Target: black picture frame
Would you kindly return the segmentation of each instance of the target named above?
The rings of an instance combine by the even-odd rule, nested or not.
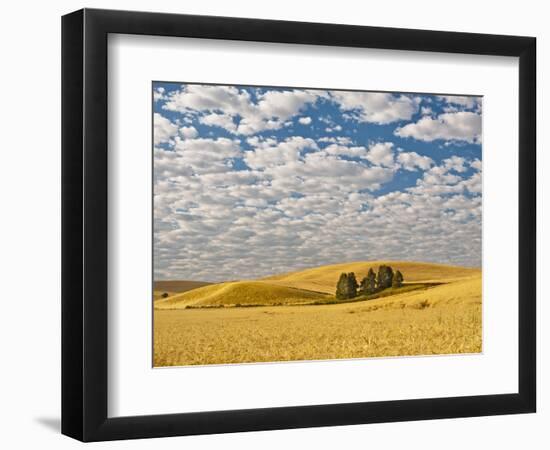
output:
[[[234,18],[84,9],[62,17],[62,433],[83,441],[92,441],[342,425],[536,412],[536,72],[536,38],[528,37],[447,32]],[[268,408],[109,418],[107,414],[108,387],[107,366],[107,193],[107,38],[109,33],[248,41],[489,55],[515,56],[519,58],[519,288],[518,292],[519,322],[519,392],[492,395]]]

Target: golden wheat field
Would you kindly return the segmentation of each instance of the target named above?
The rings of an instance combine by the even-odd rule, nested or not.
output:
[[[315,304],[333,298],[335,281],[341,272],[354,271],[360,274],[380,262],[366,262],[317,268],[254,281],[221,283],[197,288],[155,301],[154,320],[154,366],[169,366],[355,358],[391,356],[476,353],[482,350],[481,270],[421,263],[390,262],[391,266],[402,270],[408,283],[442,283],[437,285],[420,285],[415,289],[378,299],[327,304]]]

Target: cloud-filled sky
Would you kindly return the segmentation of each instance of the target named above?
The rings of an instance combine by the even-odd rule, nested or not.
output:
[[[400,259],[473,266],[481,266],[482,175],[481,130],[482,101],[479,97],[211,85],[153,82],[154,167],[154,279],[217,281],[252,278],[326,264],[361,260]]]

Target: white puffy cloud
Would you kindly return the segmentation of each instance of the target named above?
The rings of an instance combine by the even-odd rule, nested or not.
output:
[[[324,140],[324,142],[334,142],[323,149],[326,154],[342,156],[353,158],[360,158],[368,161],[376,166],[382,166],[388,168],[396,168],[394,158],[393,143],[389,142],[384,142],[372,143],[368,148],[364,146],[354,146],[349,138],[338,141],[338,139],[330,140]],[[431,158],[423,157],[415,153],[410,155],[416,155],[416,160],[421,164],[417,167],[426,167],[425,161],[431,161]]]
[[[363,146],[351,146],[344,144],[338,144],[334,143],[324,148],[325,152],[331,155],[338,155],[352,157],[357,157],[366,159],[369,154],[368,149]]]
[[[438,99],[445,101],[447,103],[464,107],[468,109],[472,109],[478,105],[481,101],[479,97],[471,96],[463,96],[447,95],[442,96],[438,96]]]
[[[318,149],[317,144],[312,139],[308,139],[298,136],[294,136],[283,142],[275,142],[272,140],[262,141],[252,140],[248,141],[257,145],[254,150],[245,152],[244,160],[248,166],[254,169],[262,169],[290,163],[299,160],[301,151],[307,148]]]
[[[167,110],[190,114],[200,114],[200,122],[206,125],[221,127],[234,134],[250,135],[265,130],[274,130],[279,129],[285,125],[289,119],[299,113],[306,104],[314,102],[323,94],[305,90],[273,90],[262,93],[258,92],[255,100],[247,90],[231,86],[186,85],[179,90],[168,95],[163,107]]]
[[[481,194],[481,167],[469,178],[463,178],[461,174],[467,171],[466,164],[473,166],[477,166],[476,160],[468,163],[465,158],[454,155],[451,157],[443,160],[440,165],[432,167],[424,173],[422,178],[417,181],[417,185],[409,190],[409,192],[434,195],[451,194],[461,194],[468,191],[472,194]]]
[[[317,94],[311,91],[299,90],[285,91],[275,90],[268,91],[263,94],[259,95],[259,100],[256,107],[264,118],[276,117],[283,121],[298,113],[306,103],[315,102],[318,98]]]
[[[453,170],[456,172],[464,172],[468,169],[465,166],[466,160],[464,157],[460,157],[456,155],[454,155],[449,158],[448,158],[443,161],[444,165],[444,167],[448,170]]]
[[[425,116],[415,123],[410,123],[396,129],[394,135],[404,138],[411,137],[418,140],[430,142],[438,139],[449,140],[465,141],[469,143],[481,143],[481,115],[473,112],[461,111],[462,112],[444,113],[435,118]]]
[[[430,107],[425,106],[421,107],[421,114],[424,115],[430,115],[434,112],[433,111],[431,107]]]
[[[418,110],[418,100],[405,95],[397,95],[386,93],[358,92],[352,92],[336,91],[331,93],[332,99],[336,101],[342,111],[352,111],[356,113],[354,117],[360,121],[381,124],[386,124],[402,120],[409,120]]]
[[[343,145],[350,145],[352,144],[352,140],[348,137],[338,136],[332,136],[328,137],[326,136],[318,139],[318,142],[335,143],[337,143]]]
[[[153,98],[155,102],[158,101],[162,100],[165,98],[164,93],[165,93],[165,89],[162,87],[157,87],[153,92]]]
[[[311,124],[312,120],[311,117],[307,116],[306,116],[298,119],[298,122],[303,125],[307,125]]]
[[[198,139],[188,139],[182,140],[176,137],[173,149],[167,150],[156,148],[154,156],[155,160],[155,176],[159,179],[169,179],[172,177],[185,176],[203,173],[226,171],[231,167],[228,163],[228,160],[240,156],[241,152],[239,141],[224,138],[212,139],[196,138]]]
[[[415,152],[400,152],[397,156],[397,161],[404,170],[411,171],[415,171],[419,169],[426,170],[430,168],[433,163],[434,163],[432,159],[426,156],[422,156]]]
[[[200,117],[199,119],[200,123],[210,126],[216,126],[224,129],[232,133],[237,133],[237,125],[234,121],[233,116],[226,114],[222,114],[212,113]]]
[[[449,173],[448,168],[440,166],[436,166],[425,172],[422,180],[423,184],[428,185],[453,185],[457,183],[461,180],[461,177],[457,175]]]
[[[482,170],[482,162],[478,159],[476,159],[470,163],[470,166],[475,169],[479,171]]]
[[[393,167],[394,163],[394,159],[393,148],[394,144],[390,142],[385,142],[381,143],[376,143],[370,146],[366,158],[375,165],[379,165],[387,167]]]
[[[163,108],[172,111],[182,112],[209,111],[215,111],[221,109],[222,106],[230,111],[236,111],[247,108],[251,98],[249,93],[244,90],[240,90],[235,87],[230,86],[190,85],[183,86],[180,90],[171,92],[164,104]]]
[[[472,175],[469,179],[464,180],[461,182],[466,190],[473,194],[481,194],[482,190],[482,176],[480,170]]]
[[[335,125],[332,127],[326,127],[325,130],[328,133],[337,131],[336,132],[342,131],[342,126],[340,125]]]
[[[153,121],[154,125],[154,144],[157,145],[170,142],[178,133],[178,129],[177,125],[173,123],[168,119],[158,113],[154,113]]]
[[[188,139],[192,139],[198,136],[198,132],[195,127],[191,126],[187,126],[189,127],[181,127],[179,130],[181,136]]]

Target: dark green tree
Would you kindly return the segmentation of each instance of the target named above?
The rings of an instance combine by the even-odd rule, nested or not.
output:
[[[361,280],[358,291],[358,295],[367,295],[367,285],[368,281],[367,277],[365,277]]]
[[[398,270],[396,270],[394,275],[393,276],[392,287],[396,287],[395,288],[403,286],[403,274]]]
[[[355,274],[353,272],[349,273],[348,273],[347,277],[348,291],[348,297],[346,298],[353,298],[357,296],[357,290],[359,286],[357,282]]]
[[[347,288],[348,284],[347,275],[346,273],[341,273],[340,277],[337,284],[336,293],[336,298],[340,300],[349,298],[347,296]]]
[[[392,287],[397,288],[398,288],[402,287],[403,283],[403,277],[402,273],[398,270],[397,269],[393,277]]]
[[[358,284],[354,273],[353,272],[349,273],[342,273],[337,284],[336,291],[336,298],[340,300],[348,299],[353,298],[357,296],[357,292]]]
[[[366,294],[371,294],[375,292],[376,290],[376,275],[372,268],[369,268],[366,279],[367,279],[366,288]]]
[[[388,288],[392,286],[393,278],[393,271],[391,267],[384,265],[380,265],[378,272],[377,281],[377,285],[378,289],[384,289]]]

